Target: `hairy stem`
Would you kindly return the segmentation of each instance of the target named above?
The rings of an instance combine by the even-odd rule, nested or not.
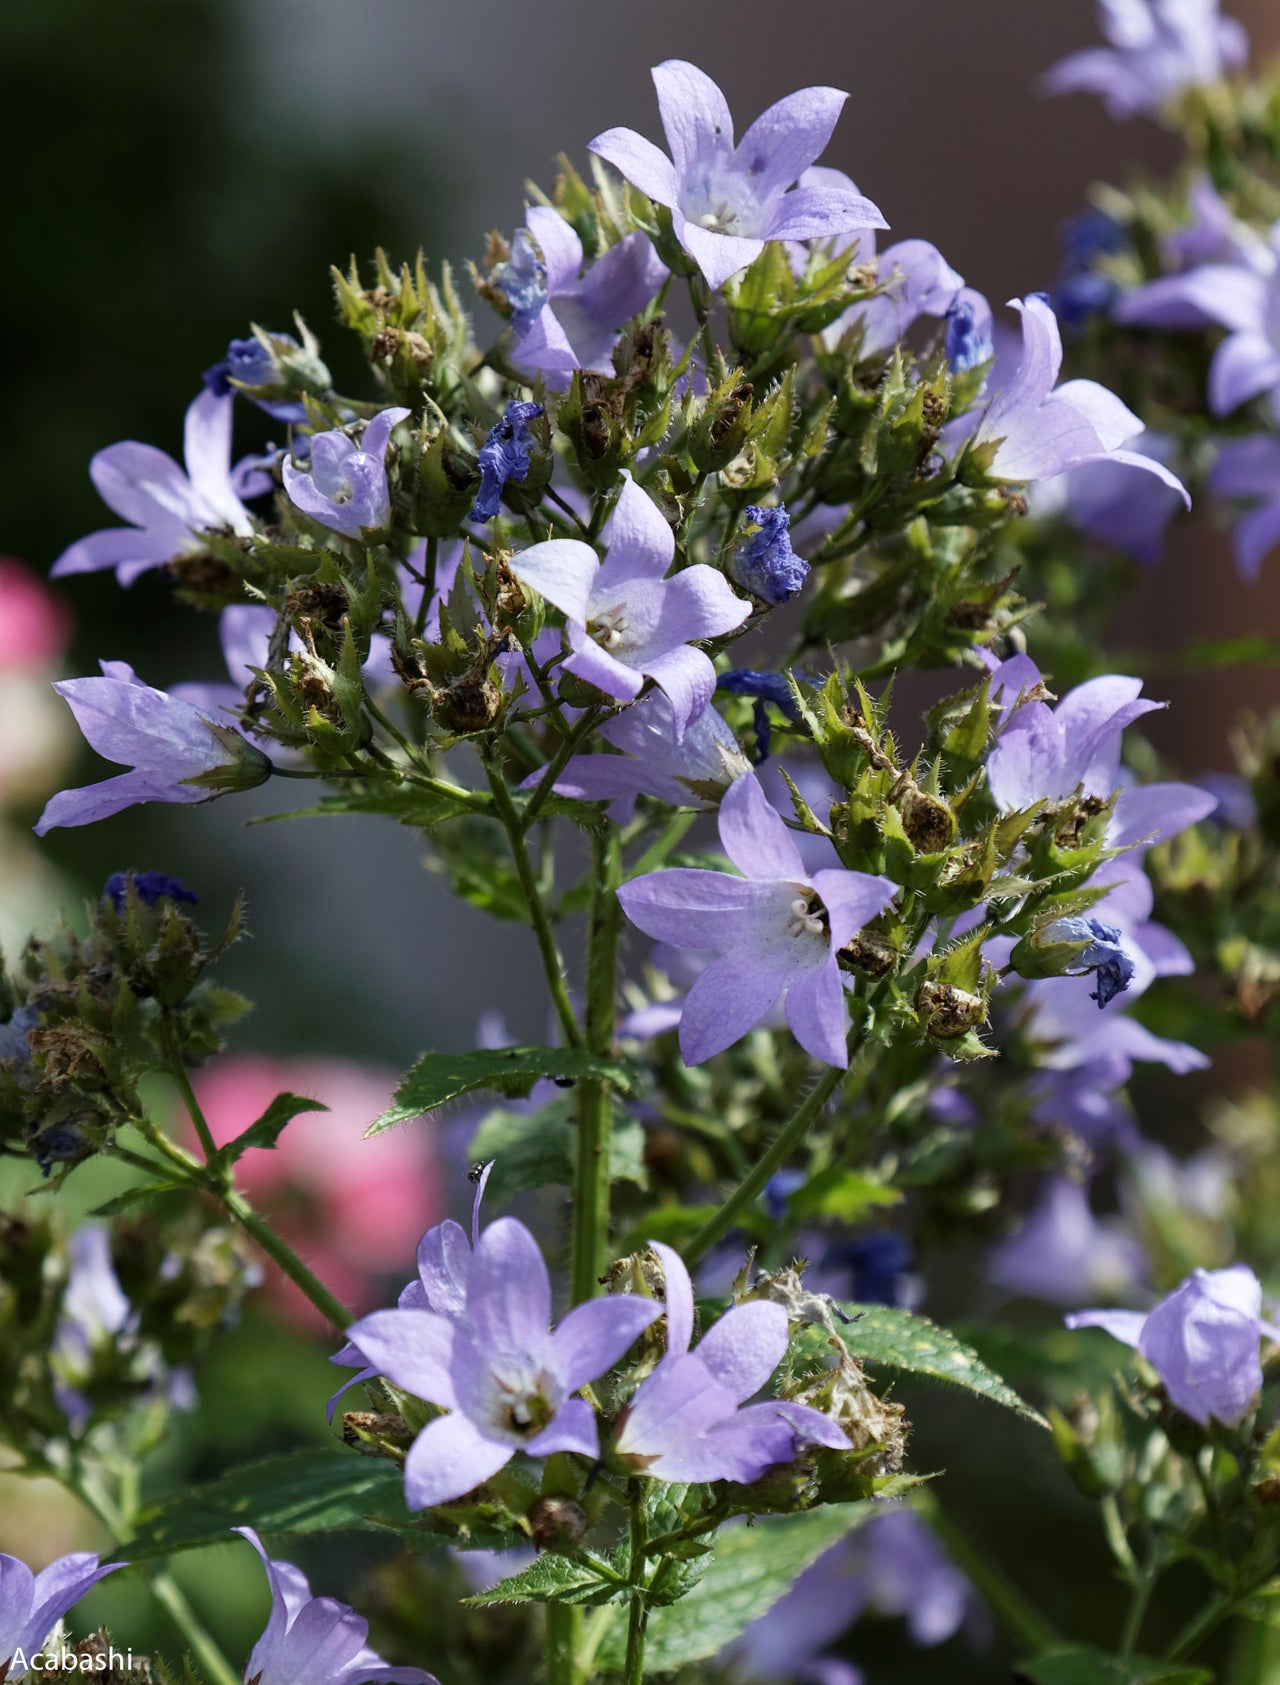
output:
[[[576,1658],[582,1625],[582,1609],[552,1602],[546,1606],[547,1653],[546,1666],[546,1685],[578,1685],[582,1675]]]
[[[594,1297],[606,1265],[610,1206],[610,1144],[612,1129],[612,1097],[607,1083],[593,1078],[579,1083],[571,1261],[571,1291],[574,1304]],[[621,873],[620,838],[613,826],[592,836],[591,898],[588,916],[585,1031],[589,1050],[608,1055],[613,1046],[618,939],[621,911],[616,892]]]
[[[633,1590],[629,1607],[627,1647],[624,1674],[625,1685],[639,1685],[643,1678],[645,1637],[648,1610],[644,1590],[648,1520],[642,1484],[637,1479],[628,1482],[630,1517],[630,1578]]]

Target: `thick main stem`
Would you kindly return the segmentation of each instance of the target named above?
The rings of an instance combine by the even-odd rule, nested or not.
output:
[[[629,1608],[627,1648],[624,1673],[625,1685],[639,1685],[643,1678],[645,1638],[648,1608],[644,1593],[646,1548],[648,1540],[648,1519],[641,1482],[633,1480],[629,1482],[630,1528],[630,1579],[634,1588]]]
[[[571,1293],[575,1305],[595,1296],[606,1265],[610,1204],[610,1147],[612,1128],[612,1097],[607,1083],[593,1078],[580,1082],[578,1096],[571,1268]],[[613,1047],[620,906],[616,892],[621,873],[620,838],[612,826],[605,833],[592,836],[592,882],[588,918],[585,1027],[587,1046],[592,1052],[607,1056]]]
[[[760,1159],[714,1216],[708,1221],[684,1250],[685,1263],[692,1265],[702,1258],[733,1225],[741,1213],[748,1209],[762,1193],[772,1177],[798,1147],[829,1098],[834,1094],[847,1074],[846,1069],[833,1067],[826,1071]]]

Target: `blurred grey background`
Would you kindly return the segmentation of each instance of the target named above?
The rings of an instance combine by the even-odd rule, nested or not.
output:
[[[852,95],[825,161],[846,170],[886,213],[895,237],[925,236],[995,302],[1052,282],[1062,222],[1081,207],[1089,182],[1171,162],[1173,145],[1150,123],[1113,124],[1093,99],[1041,100],[1033,81],[1062,54],[1096,39],[1092,0],[841,0],[840,5],[749,0],[652,0],[642,8],[589,0],[358,0],[11,0],[0,18],[0,95],[26,161],[1,187],[9,260],[0,299],[10,394],[0,505],[0,546],[44,570],[67,542],[106,521],[85,473],[91,451],[128,435],[178,451],[183,411],[205,367],[253,320],[284,328],[296,303],[320,333],[338,377],[354,368],[329,315],[327,266],[383,244],[396,256],[424,246],[431,261],[479,256],[491,226],[510,232],[521,220],[525,177],[550,184],[559,150],[583,166],[587,140],[615,123],[660,136],[648,66],[670,56],[693,59],[721,83],[741,125],[789,90],[822,81]],[[88,892],[110,868],[158,866],[199,887],[212,920],[246,887],[255,937],[232,967],[260,1006],[237,1045],[372,1054],[402,1065],[423,1048],[471,1046],[481,1010],[499,1005],[514,1036],[540,1038],[547,1028],[530,938],[518,929],[496,934],[422,868],[415,838],[391,825],[345,819],[246,826],[246,818],[295,805],[297,785],[198,809],[135,811],[84,833],[55,833],[48,850]],[[1170,560],[1140,585],[1119,639],[1147,650],[1278,620],[1278,568],[1256,592],[1239,585],[1219,538],[1189,523]],[[87,673],[98,656],[127,657],[155,684],[217,670],[213,627],[146,579],[127,594],[97,578],[67,587],[79,626],[72,670]],[[1223,736],[1240,705],[1275,701],[1273,671],[1224,682],[1174,678],[1160,689],[1176,703],[1156,731],[1185,773],[1225,763]],[[1280,45],[1280,13],[1266,0],[1240,3],[1259,53]],[[78,782],[107,773],[87,755]]]

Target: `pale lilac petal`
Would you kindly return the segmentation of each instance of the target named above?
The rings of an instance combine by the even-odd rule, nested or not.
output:
[[[551,207],[534,206],[526,212],[525,226],[539,248],[546,270],[548,292],[553,294],[572,285],[577,281],[583,260],[582,244],[572,225]]]
[[[204,388],[187,408],[184,424],[184,455],[190,482],[205,499],[219,508],[230,508],[239,503],[231,482],[230,465],[234,392],[220,396]]]
[[[1258,577],[1263,563],[1280,542],[1280,497],[1245,514],[1235,525],[1232,535],[1233,548],[1239,572],[1247,581],[1254,582]]]
[[[602,1375],[615,1366],[642,1332],[662,1314],[662,1307],[653,1301],[633,1294],[614,1294],[583,1303],[570,1310],[552,1336],[551,1345],[554,1366],[565,1391],[572,1392]]]
[[[381,1310],[359,1320],[347,1332],[350,1339],[364,1359],[392,1382],[428,1402],[447,1409],[456,1409],[457,1401],[451,1370],[455,1353],[455,1328],[451,1322],[429,1310]]]
[[[1082,379],[1066,382],[1056,388],[1054,400],[1067,403],[1088,420],[1105,450],[1114,451],[1144,429],[1144,422],[1127,407],[1118,396],[1096,382]]]
[[[300,468],[286,455],[281,466],[284,487],[291,503],[303,513],[320,524],[351,538],[359,538],[362,532],[361,507],[354,501],[344,505],[336,502],[324,494],[317,486],[309,469]]]
[[[28,1565],[15,1556],[0,1552],[0,1663],[7,1662],[17,1648],[33,1607],[34,1589],[34,1577]],[[42,1642],[43,1634],[36,1642]]]
[[[797,91],[776,102],[749,126],[736,150],[735,164],[747,174],[761,200],[783,192],[792,185],[826,148],[849,94],[831,87],[817,86]]]
[[[682,179],[695,173],[709,162],[731,154],[733,147],[733,127],[731,114],[720,88],[698,67],[686,61],[672,59],[654,67],[651,72],[657,95],[660,115],[676,172]]]
[[[1000,437],[999,422],[1005,414],[1039,403],[1053,390],[1061,367],[1062,357],[1061,337],[1056,315],[1046,301],[1033,295],[1024,300],[1009,300],[1010,307],[1018,310],[1022,319],[1023,344],[1019,364],[1013,376],[991,407],[981,429],[983,437]]]
[[[1070,792],[1063,773],[1063,735],[1050,709],[1044,703],[1029,703],[1017,710],[988,757],[987,774],[990,791],[1002,812],[1011,812],[1028,807],[1041,798],[1052,798]]]
[[[651,303],[669,273],[647,236],[638,230],[601,254],[580,281],[560,297],[553,297],[553,306],[583,366],[612,377],[615,372],[611,358],[619,329]]]
[[[379,411],[367,424],[361,437],[359,449],[362,454],[376,458],[380,461],[384,458],[391,433],[398,424],[408,418],[411,412],[407,407],[394,406]]]
[[[1216,798],[1200,787],[1186,783],[1166,782],[1148,785],[1127,787],[1121,791],[1108,828],[1107,846],[1124,847],[1140,843],[1148,847],[1164,841],[1203,819],[1214,811]]]
[[[791,1460],[795,1453],[795,1435],[774,1404],[761,1404],[738,1409],[735,1414],[687,1446],[674,1445],[665,1453],[661,1466],[662,1477],[669,1480],[694,1481],[726,1479],[747,1485],[760,1477],[768,1468]]]
[[[833,956],[825,965],[797,976],[790,982],[786,1002],[787,1021],[798,1042],[812,1057],[835,1068],[844,1069],[848,1067],[848,1052],[845,1038],[847,1025],[844,993],[839,968]]]
[[[570,375],[582,365],[582,361],[549,303],[541,311],[528,332],[513,345],[511,353],[512,361],[520,367],[553,374]]]
[[[175,543],[168,530],[157,532],[132,528],[110,528],[97,531],[74,543],[61,553],[50,571],[50,578],[59,578],[116,567],[123,563],[135,563],[140,571],[168,562],[178,551],[180,543]]]
[[[1264,315],[1267,283],[1263,277],[1241,266],[1205,265],[1181,275],[1161,277],[1121,297],[1114,309],[1116,320],[1133,325],[1192,330],[1214,321],[1234,332],[1259,331]]]
[[[192,786],[189,791],[177,790],[167,781],[139,771],[130,771],[93,785],[60,792],[50,799],[33,829],[39,837],[56,828],[69,828],[97,822],[134,805],[155,801],[191,804],[211,799],[211,792]]]
[[[1039,85],[1043,92],[1052,95],[1078,91],[1097,93],[1105,99],[1109,113],[1114,117],[1127,117],[1146,108],[1152,96],[1147,82],[1128,67],[1121,55],[1108,48],[1091,48],[1069,55],[1041,77]]]
[[[848,943],[853,936],[891,903],[899,888],[888,878],[828,867],[815,872],[811,880],[829,914],[832,950],[837,951]]]
[[[772,881],[756,882],[724,873],[694,868],[670,868],[634,879],[619,888],[618,898],[628,919],[648,936],[682,947],[708,948],[718,952],[737,947],[785,919],[793,894],[790,886]]]
[[[639,655],[636,659],[641,672],[652,678],[671,702],[673,732],[676,743],[682,743],[688,724],[704,712],[714,695],[716,679],[714,667],[706,653],[686,645],[680,645],[656,656]]]
[[[29,1616],[19,1634],[15,1649],[20,1647],[29,1654],[36,1651],[53,1628],[79,1599],[103,1578],[127,1564],[100,1565],[97,1553],[77,1552],[58,1559],[32,1578],[28,1569],[27,1578],[18,1580],[19,1587],[30,1584]],[[0,1581],[0,1619],[3,1615],[4,1587]],[[9,1660],[12,1654],[0,1652],[0,1662]],[[0,1562],[15,1560],[0,1557]]]
[[[751,604],[736,595],[724,574],[705,564],[696,564],[683,570],[665,584],[663,614],[660,630],[673,642],[693,642],[721,636],[740,627],[751,615]]]
[[[714,1379],[740,1402],[749,1398],[765,1386],[785,1354],[788,1338],[788,1318],[783,1306],[768,1302],[755,1301],[728,1309],[712,1326],[698,1344],[697,1355]]]
[[[616,581],[633,577],[661,579],[671,565],[675,551],[674,534],[666,519],[648,494],[625,471],[622,488],[609,521],[606,535],[609,546],[608,556],[599,574],[612,587]]]
[[[712,232],[691,221],[686,220],[678,224],[679,241],[697,264],[710,288],[716,289],[759,257],[765,246],[765,240]]]
[[[554,1419],[543,1432],[526,1441],[522,1449],[529,1455],[541,1458],[559,1452],[574,1452],[595,1460],[599,1455],[599,1433],[596,1415],[590,1404],[584,1399],[570,1398],[560,1407]]]
[[[770,222],[768,231],[770,239],[787,240],[825,240],[864,229],[888,227],[887,221],[874,203],[858,194],[831,190],[827,188],[801,186],[783,196]]]
[[[692,1281],[681,1257],[672,1247],[662,1242],[650,1241],[650,1246],[662,1263],[664,1274],[664,1294],[667,1342],[667,1356],[679,1356],[688,1352],[692,1341],[694,1310],[694,1297]]]
[[[598,556],[590,546],[578,540],[552,539],[535,545],[511,558],[508,565],[514,574],[564,613],[570,622],[586,625],[589,599],[599,568]]]
[[[90,476],[101,497],[113,512],[141,528],[172,534],[176,544],[187,536],[189,515],[194,502],[191,484],[176,462],[165,453],[152,446],[135,441],[122,441],[97,453],[90,462]]]
[[[671,161],[657,146],[634,131],[620,127],[606,131],[588,143],[588,150],[605,159],[624,177],[655,202],[673,209],[678,205],[680,189],[676,171]]]
[[[563,663],[563,670],[595,686],[605,694],[619,701],[630,701],[639,695],[644,685],[644,675],[636,668],[622,662],[604,649],[582,629],[573,626],[571,638],[574,653]]]
[[[267,1659],[264,1671],[269,1685],[316,1685],[317,1681],[334,1681],[364,1647],[368,1634],[368,1623],[348,1606],[328,1597],[314,1598],[304,1606]]]
[[[467,1308],[478,1346],[490,1355],[499,1357],[508,1353],[533,1354],[546,1348],[550,1341],[551,1294],[548,1273],[542,1254],[530,1231],[515,1218],[500,1218],[484,1230],[475,1249],[468,1284]]]
[[[483,1436],[465,1415],[457,1411],[429,1423],[410,1447],[405,1464],[405,1501],[411,1511],[459,1499],[498,1472],[513,1457],[516,1446]]]
[[[769,802],[755,774],[747,774],[733,781],[721,802],[718,820],[720,841],[733,864],[749,878],[760,880],[785,879],[803,883],[808,881],[796,842],[781,817]]]
[[[465,1316],[467,1283],[470,1273],[472,1255],[469,1240],[463,1228],[453,1220],[448,1219],[423,1233],[417,1252],[417,1265],[421,1283],[432,1311],[452,1322],[458,1322]]]
[[[1109,452],[1103,460],[1141,470],[1152,475],[1172,490],[1179,494],[1186,508],[1191,508],[1191,497],[1185,486],[1173,470],[1157,459],[1137,452],[1118,449]]]
[[[1221,344],[1215,354],[1210,368],[1209,381],[1210,407],[1215,415],[1227,415],[1245,402],[1280,384],[1280,352],[1260,332],[1241,332],[1232,335]]]
[[[689,991],[680,1021],[679,1042],[685,1064],[694,1067],[726,1049],[752,1030],[771,1009],[789,978],[786,973],[745,962],[741,950],[721,956],[702,972]]]
[[[850,1448],[849,1436],[838,1422],[811,1407],[789,1401],[779,1401],[774,1405],[777,1415],[791,1428],[798,1441],[844,1451]]]
[[[1095,1327],[1103,1329],[1119,1341],[1137,1349],[1146,1319],[1145,1313],[1116,1309],[1094,1309],[1067,1314],[1063,1319],[1067,1327],[1074,1330],[1082,1328]]]

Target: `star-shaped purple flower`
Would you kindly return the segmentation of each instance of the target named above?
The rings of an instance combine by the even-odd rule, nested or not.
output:
[[[392,430],[411,413],[406,407],[392,407],[381,411],[365,425],[358,444],[341,428],[312,436],[308,470],[301,470],[287,455],[281,464],[285,488],[294,506],[321,524],[350,538],[370,537],[385,532],[391,520],[391,500],[386,465],[386,453]]]
[[[1023,354],[1012,379],[996,393],[973,435],[974,443],[996,443],[991,473],[1007,481],[1026,482],[1051,478],[1081,463],[1106,460],[1150,472],[1180,493],[1189,508],[1191,499],[1174,473],[1157,460],[1119,448],[1143,429],[1143,424],[1114,393],[1094,381],[1076,380],[1057,386],[1062,359],[1062,344],[1057,318],[1044,296],[1034,294],[1009,303],[1022,314]]]
[[[511,557],[510,571],[565,613],[572,652],[563,669],[621,701],[637,698],[648,676],[671,698],[675,738],[681,739],[690,721],[708,705],[715,687],[715,671],[708,656],[690,644],[732,632],[750,616],[751,606],[736,596],[722,574],[702,563],[665,578],[676,549],[672,531],[652,500],[627,476],[611,518],[607,559],[601,565],[593,548],[577,539],[552,539]]]
[[[34,829],[39,836],[51,829],[92,823],[145,801],[198,804],[231,790],[252,788],[271,775],[272,761],[237,732],[188,703],[143,683],[125,662],[101,662],[103,676],[58,682],[52,687],[68,702],[89,745],[104,758],[130,766],[132,770],[95,785],[61,792],[50,800]]]
[[[1086,1310],[1065,1316],[1068,1328],[1099,1327],[1135,1349],[1155,1367],[1173,1404],[1204,1427],[1213,1419],[1228,1427],[1238,1426],[1255,1409],[1262,1386],[1259,1341],[1262,1336],[1280,1342],[1280,1330],[1262,1318],[1262,1288],[1253,1270],[1241,1265],[1210,1271],[1197,1269],[1148,1313],[1119,1310]]]
[[[741,875],[677,867],[633,879],[617,892],[625,913],[645,934],[678,947],[711,949],[719,956],[697,977],[686,999],[680,1022],[680,1047],[686,1064],[697,1065],[733,1044],[762,1020],[785,991],[787,1022],[799,1042],[814,1058],[843,1069],[848,1062],[844,992],[836,956],[860,928],[890,904],[897,888],[888,878],[830,867],[807,874],[797,846],[753,775],[742,775],[730,787],[719,808],[719,840]]]
[[[26,1671],[25,1667],[13,1673],[9,1667],[19,1650],[28,1660],[36,1654],[52,1629],[93,1585],[125,1564],[100,1565],[96,1553],[83,1552],[63,1556],[35,1575],[20,1558],[0,1553],[0,1680],[17,1681]]]
[[[735,148],[732,117],[720,88],[694,64],[670,59],[652,70],[670,157],[634,131],[617,127],[598,136],[588,145],[652,200],[672,210],[676,236],[714,289],[757,259],[768,240],[824,239],[859,229],[887,226],[877,207],[855,192],[828,186],[793,186],[826,147],[848,94],[826,86],[803,89],[776,103],[754,122]]]
[[[1095,92],[1103,97],[1113,118],[1157,112],[1168,100],[1186,88],[1211,84],[1245,62],[1248,52],[1247,36],[1238,21],[1220,17],[1218,0],[1099,0],[1099,23],[1111,46],[1089,49],[1068,56],[1044,76],[1041,87],[1049,94],[1077,91]]]
[[[270,478],[249,462],[230,467],[233,395],[202,391],[186,411],[184,438],[185,472],[169,455],[148,444],[130,440],[107,447],[92,458],[89,472],[102,500],[131,526],[99,530],[69,546],[50,570],[53,578],[114,567],[120,584],[129,585],[144,571],[178,558],[204,551],[207,533],[225,530],[244,535],[253,530],[252,518],[240,498],[258,496],[270,487]]]
[[[693,1285],[678,1253],[662,1243],[650,1242],[664,1267],[667,1328],[667,1354],[635,1392],[621,1419],[613,1451],[631,1467],[659,1480],[687,1482],[722,1480],[750,1483],[775,1464],[791,1461],[804,1443],[849,1450],[849,1440],[838,1424],[807,1405],[776,1400],[749,1405],[744,1402],[764,1387],[785,1355],[789,1332],[787,1313],[779,1304],[760,1301],[733,1307],[722,1315],[691,1352],[694,1309]]]
[[[269,1558],[255,1530],[248,1526],[232,1529],[249,1541],[264,1562],[273,1601],[266,1628],[252,1650],[244,1674],[246,1685],[363,1685],[439,1685],[434,1676],[419,1668],[388,1666],[367,1643],[368,1622],[347,1605],[331,1597],[313,1597],[306,1577],[294,1564]]]
[[[503,1217],[484,1229],[472,1252],[458,1224],[442,1224],[425,1236],[418,1260],[429,1308],[408,1307],[371,1314],[348,1330],[355,1353],[396,1384],[448,1412],[427,1425],[411,1446],[405,1464],[405,1497],[410,1510],[455,1501],[498,1472],[519,1450],[538,1458],[563,1450],[598,1456],[598,1429],[590,1404],[572,1395],[616,1364],[639,1334],[661,1313],[658,1306],[639,1296],[623,1295],[589,1301],[570,1310],[553,1334],[550,1329],[551,1293],[548,1272],[534,1237],[520,1221]]]
[[[578,368],[613,375],[612,353],[620,328],[649,304],[669,274],[644,233],[633,233],[603,252],[582,275],[583,247],[572,225],[550,207],[532,207],[526,214],[526,226],[514,238],[511,258],[495,281],[513,306],[512,325],[517,337],[510,356],[516,366],[538,371],[564,383]]]

